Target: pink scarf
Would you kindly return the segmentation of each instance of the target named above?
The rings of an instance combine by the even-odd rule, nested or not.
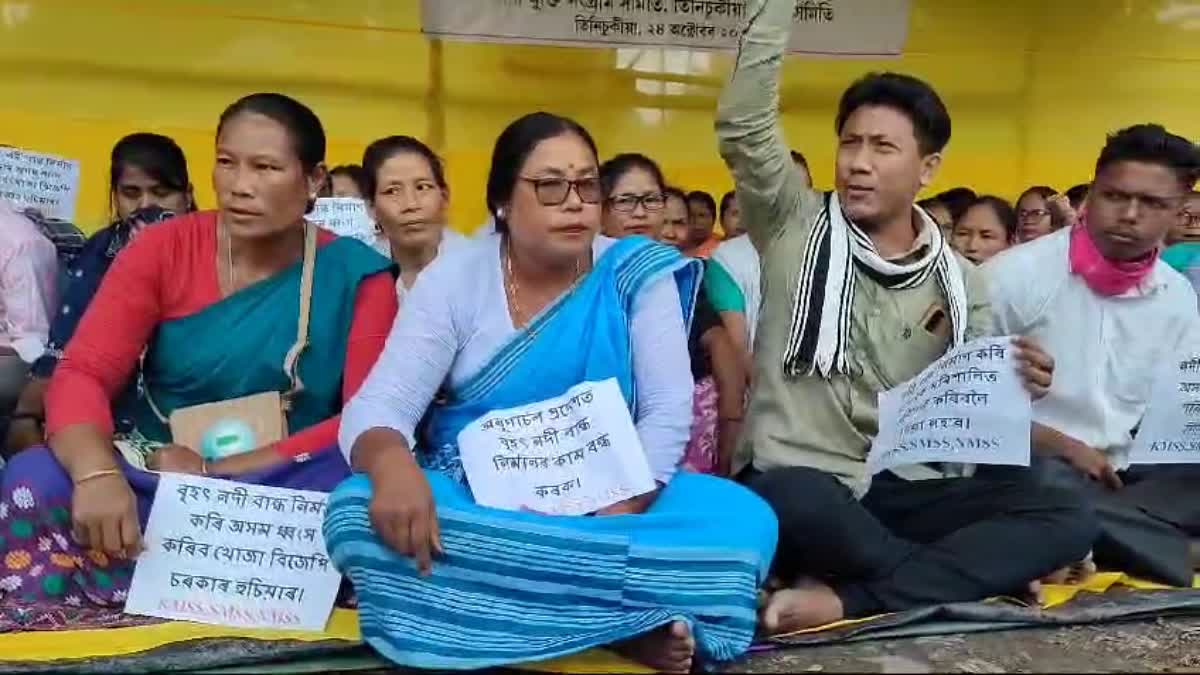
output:
[[[1104,296],[1118,296],[1137,286],[1153,269],[1159,256],[1159,250],[1155,249],[1142,258],[1125,261],[1115,261],[1106,259],[1096,246],[1087,226],[1086,214],[1081,214],[1079,219],[1072,229],[1069,247],[1069,256],[1071,272],[1082,277],[1087,285],[1095,292]]]

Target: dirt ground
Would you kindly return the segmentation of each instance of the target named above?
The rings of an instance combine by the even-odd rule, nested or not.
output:
[[[1151,623],[1111,624],[892,640],[793,650],[756,655],[729,668],[725,672],[927,673],[936,672],[978,673],[1091,672],[1152,672],[1157,673],[1200,672],[1200,618],[1172,620],[1162,619]]]
[[[835,646],[794,649],[753,655],[720,671],[728,673],[1162,673],[1200,672],[1200,617],[1184,619],[1160,619],[1154,622],[1105,624],[1060,628],[1038,629],[862,642]],[[376,671],[370,675],[391,675],[410,671]]]

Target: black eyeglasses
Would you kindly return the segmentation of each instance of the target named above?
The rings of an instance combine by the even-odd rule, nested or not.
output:
[[[599,203],[602,198],[602,187],[598,177],[588,177],[575,180],[569,180],[562,178],[531,178],[520,175],[520,179],[532,184],[539,203],[543,206],[558,206],[564,203],[573,188],[582,203],[593,204]]]
[[[1041,218],[1052,215],[1049,210],[1041,209],[1022,209],[1018,211],[1018,216],[1019,220],[1041,219]]]
[[[640,204],[646,211],[659,211],[665,208],[666,200],[662,193],[654,192],[641,195],[623,194],[609,199],[609,204],[614,211],[630,213],[636,210]]]

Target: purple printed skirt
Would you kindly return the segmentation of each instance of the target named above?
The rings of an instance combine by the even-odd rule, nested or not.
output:
[[[718,405],[719,399],[717,387],[713,376],[696,381],[693,398],[693,415],[689,442],[685,451],[682,469],[688,471],[707,474],[713,473],[717,467],[718,453],[718,439],[717,435],[719,415]]]
[[[40,447],[25,451],[12,458],[0,477],[0,603],[8,600],[24,603],[60,603],[70,606],[122,606],[127,594],[134,564],[131,560],[111,557],[100,551],[85,549],[77,544],[72,537],[71,513],[72,481],[48,448]],[[265,470],[235,477],[237,481],[251,484],[329,492],[351,473],[339,449],[333,448],[310,454],[306,460],[285,462]],[[158,483],[157,474],[137,469],[120,458],[121,468],[136,497],[140,524],[145,527]]]

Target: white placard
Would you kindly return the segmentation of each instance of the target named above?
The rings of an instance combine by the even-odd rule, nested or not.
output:
[[[579,384],[560,396],[536,403],[490,413],[463,428],[458,438],[461,457],[470,488],[477,503],[494,508],[531,511],[554,515],[583,515],[653,490],[656,485],[620,388],[615,379]]]
[[[423,31],[432,36],[471,41],[527,43],[593,47],[644,46],[702,49],[735,49],[747,16],[747,0],[422,0]],[[852,57],[894,56],[900,54],[907,37],[909,16],[909,0],[796,0],[789,52]]]
[[[1183,464],[1200,463],[1200,352],[1191,351],[1178,354],[1156,370],[1151,388],[1148,407],[1140,425],[1129,456],[1129,464]]]
[[[49,218],[74,222],[80,179],[80,162],[49,155],[14,148],[0,147],[0,198],[20,207],[33,207]]]
[[[879,433],[874,440],[866,462],[871,475],[894,467],[933,462],[1027,466],[1030,462],[1031,402],[1016,368],[1011,337],[977,339],[950,351],[911,380],[879,395]]]
[[[321,528],[328,496],[324,493],[251,485],[197,476],[162,474],[144,537],[145,549],[137,561],[125,609],[128,613],[230,626],[322,631],[328,620],[342,578],[328,558]]]
[[[306,218],[339,236],[356,238],[373,247],[376,241],[376,226],[369,214],[365,201],[359,198],[318,198],[313,210]]]

